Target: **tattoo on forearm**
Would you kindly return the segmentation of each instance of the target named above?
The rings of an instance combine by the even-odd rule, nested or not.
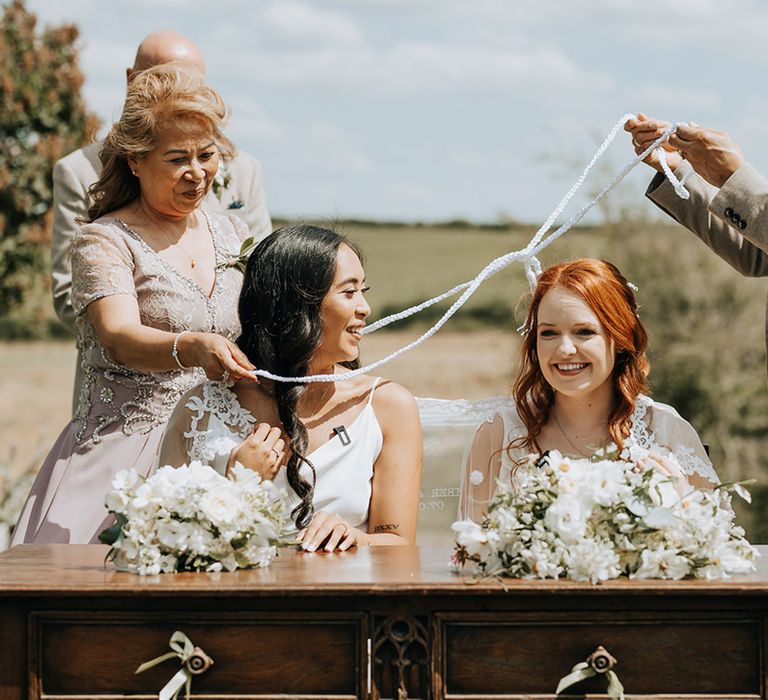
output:
[[[378,525],[374,527],[374,533],[377,533],[390,531],[394,531],[399,529],[399,524],[381,524],[383,525]]]

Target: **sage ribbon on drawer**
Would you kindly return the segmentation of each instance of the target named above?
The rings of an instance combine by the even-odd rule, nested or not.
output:
[[[608,682],[607,695],[614,700],[624,700],[624,689],[616,674],[612,669],[617,661],[600,645],[584,662],[577,663],[570,672],[559,681],[556,691],[558,695],[564,690],[581,681],[599,675],[606,675]]]
[[[169,641],[169,645],[172,651],[141,664],[134,673],[138,674],[175,657],[179,659],[181,667],[177,672],[159,692],[159,700],[175,700],[182,688],[186,685],[185,696],[186,700],[189,700],[193,675],[198,675],[204,672],[215,662],[199,648],[194,646],[190,639],[182,632],[177,630],[172,635]]]

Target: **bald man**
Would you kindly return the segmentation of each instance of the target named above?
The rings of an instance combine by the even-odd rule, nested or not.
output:
[[[73,152],[57,162],[53,170],[53,206],[54,214],[51,250],[51,277],[54,308],[59,318],[72,332],[76,332],[74,312],[71,303],[71,273],[69,261],[69,248],[71,240],[83,220],[87,219],[87,193],[90,186],[97,181],[101,171],[101,164],[98,154],[102,144],[97,142]],[[216,179],[224,186],[208,193],[203,205],[208,211],[233,213],[246,222],[253,236],[260,239],[271,233],[272,228],[263,189],[260,163],[252,156],[241,151],[231,162],[222,164]],[[163,31],[150,34],[139,45],[133,65],[126,70],[126,78],[129,83],[135,73],[153,66],[176,61],[187,62],[205,73],[205,63],[200,49],[186,37],[175,32]],[[72,407],[75,411],[81,385],[79,354]]]

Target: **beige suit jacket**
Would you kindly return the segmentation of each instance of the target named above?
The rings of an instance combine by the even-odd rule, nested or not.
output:
[[[72,332],[76,333],[74,312],[71,303],[71,270],[69,260],[69,249],[72,238],[80,226],[79,220],[87,219],[87,193],[90,186],[98,179],[101,169],[98,153],[101,146],[100,142],[91,144],[68,155],[57,162],[53,170],[53,205],[54,215],[51,248],[51,277],[54,308],[59,318]],[[262,184],[261,165],[253,156],[241,151],[230,163],[223,167],[230,178],[228,186],[222,190],[220,198],[209,192],[202,206],[208,211],[237,215],[246,223],[252,235],[260,240],[272,232],[272,228]],[[79,354],[72,407],[74,411],[81,384]]]
[[[646,193],[649,198],[663,210],[696,235],[721,258],[743,275],[753,277],[768,276],[768,180],[749,164],[745,164],[730,177],[719,190],[708,183],[695,172],[687,161],[683,162],[676,172],[678,178],[690,173],[685,185],[691,195],[687,201],[678,197],[667,179],[660,173],[654,177]],[[766,312],[766,349],[768,352],[768,306]]]

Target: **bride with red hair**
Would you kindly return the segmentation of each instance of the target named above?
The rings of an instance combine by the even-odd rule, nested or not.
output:
[[[651,400],[648,385],[647,334],[639,318],[635,291],[615,266],[603,260],[583,258],[549,267],[539,277],[523,331],[520,371],[510,399],[478,427],[465,459],[461,488],[459,517],[482,521],[498,480],[508,481],[514,467],[530,454],[553,450],[577,458],[590,457],[596,450],[614,444],[620,450],[634,445],[650,452],[654,467],[677,478],[680,490],[691,486],[711,488],[719,482],[696,431],[670,406]]]

